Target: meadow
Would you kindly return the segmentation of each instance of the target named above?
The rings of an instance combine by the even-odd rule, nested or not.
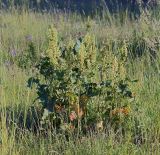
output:
[[[86,17],[73,13],[64,13],[60,12],[50,13],[41,13],[30,11],[13,9],[12,11],[0,11],[0,147],[2,155],[13,154],[17,155],[28,154],[64,154],[68,155],[72,154],[99,155],[141,155],[160,154],[160,104],[160,20],[149,12],[143,12],[139,18],[135,20],[131,20],[125,15],[113,16],[107,13],[103,17],[95,16],[94,18]]]

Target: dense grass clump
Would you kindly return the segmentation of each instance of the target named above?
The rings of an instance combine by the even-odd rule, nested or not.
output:
[[[107,20],[96,17],[96,19],[87,18],[76,14],[45,14],[23,11],[19,14],[17,10],[14,10],[10,13],[4,11],[0,12],[0,146],[2,154],[97,154],[159,154],[160,132],[159,113],[160,107],[159,103],[160,99],[160,32],[159,21],[148,12],[142,13],[139,19],[135,21],[131,21],[126,17],[122,22],[120,18],[112,16],[108,16]]]

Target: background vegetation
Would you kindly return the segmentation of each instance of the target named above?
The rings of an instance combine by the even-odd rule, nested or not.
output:
[[[86,2],[85,0],[64,0],[66,1],[60,0],[1,0],[1,8],[5,8],[16,7],[20,8],[25,6],[26,7],[32,9],[38,9],[48,11],[48,10],[51,11],[55,10],[55,8],[67,11],[72,11],[79,12],[84,14],[88,14],[95,13],[97,10],[99,13],[103,10],[108,10],[115,13],[116,12],[126,11],[138,14],[140,13],[141,8],[151,8],[153,9],[159,6],[159,0],[113,0],[91,0]]]
[[[34,12],[33,10],[21,9],[15,9],[15,7],[10,10],[0,9],[0,144],[1,154],[93,154],[138,154],[159,154],[160,136],[160,115],[159,113],[160,107],[159,103],[160,99],[160,45],[160,34],[159,9],[153,9],[153,11],[141,10],[141,12],[136,20],[131,20],[126,12],[121,13],[114,15],[107,11],[103,12],[103,16],[95,15],[94,18],[74,13],[68,13],[59,11],[50,13],[46,12]],[[43,77],[38,73],[35,67],[40,61],[39,60],[45,57],[48,49],[50,49],[48,34],[49,25],[53,25],[58,34],[58,47],[65,47],[69,45],[69,40],[75,45],[79,38],[83,38],[88,34],[95,37],[96,51],[98,56],[104,58],[102,68],[114,60],[114,56],[118,54],[122,50],[127,51],[126,74],[129,79],[137,79],[138,83],[130,84],[129,86],[133,93],[134,97],[134,102],[132,103],[131,129],[124,135],[106,124],[104,131],[94,130],[88,134],[71,134],[68,139],[65,132],[58,132],[49,128],[45,129],[37,128],[37,124],[42,120],[43,109],[39,101],[35,100],[38,97],[35,86],[31,89],[27,87],[29,77],[37,77],[44,81]],[[91,100],[87,105],[91,105],[90,108],[94,110],[94,106],[98,103],[108,105],[108,100],[106,103],[100,95]],[[95,126],[99,123],[96,118],[93,122]],[[98,65],[102,63],[101,59],[95,61]],[[99,74],[94,80],[99,81]],[[51,45],[52,53],[54,48]],[[127,120],[126,124],[131,124]],[[102,73],[106,73],[105,69]]]

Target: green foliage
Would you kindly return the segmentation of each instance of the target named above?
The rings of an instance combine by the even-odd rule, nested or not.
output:
[[[29,68],[35,65],[36,63],[35,59],[36,61],[38,58],[36,51],[35,45],[34,45],[33,41],[27,41],[26,44],[26,49],[22,52],[24,53],[20,53],[18,56],[17,61],[19,67],[27,69],[25,68]]]
[[[132,82],[127,76],[125,69],[127,58],[127,51],[125,43],[119,50],[118,56],[112,56],[113,60],[110,64],[106,63],[110,70],[110,78],[102,76],[105,65],[101,66],[99,62],[104,61],[96,59],[98,50],[94,36],[87,33],[84,37],[78,38],[76,42],[72,44],[69,41],[68,46],[59,47],[60,45],[58,39],[56,30],[51,27],[49,31],[49,48],[44,56],[40,58],[40,60],[36,68],[37,72],[35,77],[31,77],[28,81],[28,86],[31,87],[35,84],[39,101],[42,103],[44,111],[41,124],[48,126],[48,123],[59,128],[68,130],[68,129],[76,131],[89,132],[90,129],[98,131],[106,128],[108,123],[116,130],[118,130],[120,126],[124,131],[128,129],[128,124],[135,125],[131,123],[132,107],[132,101],[134,101],[134,97],[132,92],[129,87]],[[96,102],[92,102],[94,99]]]

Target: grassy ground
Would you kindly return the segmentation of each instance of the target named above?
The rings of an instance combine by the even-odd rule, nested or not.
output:
[[[32,37],[39,55],[46,49],[46,32],[50,24],[53,24],[58,30],[61,36],[66,40],[69,38],[76,38],[79,34],[79,32],[84,33],[86,32],[86,28],[89,24],[90,33],[94,33],[98,42],[114,40],[116,42],[121,39],[125,39],[127,40],[133,37],[134,30],[144,34],[144,37],[148,42],[149,47],[154,48],[153,41],[153,37],[160,41],[160,22],[144,15],[137,21],[130,21],[126,18],[124,23],[122,24],[117,20],[113,19],[107,20],[98,18],[95,20],[81,17],[75,14],[66,15],[61,13],[57,14],[44,14],[29,12],[31,13],[23,12],[19,13],[16,10],[12,12],[0,12],[0,109],[0,144],[1,154],[64,154],[70,155],[71,154],[105,155],[133,154],[137,155],[142,154],[146,155],[153,154],[160,154],[160,120],[159,122],[160,116],[160,65],[160,48],[156,51],[157,55],[155,60],[152,62],[146,48],[142,49],[145,53],[142,57],[134,59],[130,59],[128,63],[128,75],[134,79],[139,79],[138,84],[132,86],[134,91],[136,94],[136,102],[139,112],[135,113],[139,119],[143,128],[143,137],[146,141],[140,145],[136,145],[128,139],[121,139],[117,142],[115,133],[113,131],[109,131],[109,136],[104,133],[94,134],[81,140],[74,138],[69,141],[66,141],[64,135],[58,135],[55,133],[49,133],[47,137],[41,135],[37,136],[27,130],[21,131],[18,126],[14,125],[8,127],[6,120],[9,116],[7,111],[8,107],[16,116],[22,110],[25,118],[29,107],[32,104],[35,97],[35,93],[27,87],[27,79],[32,76],[32,70],[23,70],[14,63],[15,60],[11,61],[13,56],[11,51],[15,50],[16,54],[25,52],[26,46],[26,41],[27,37]]]

